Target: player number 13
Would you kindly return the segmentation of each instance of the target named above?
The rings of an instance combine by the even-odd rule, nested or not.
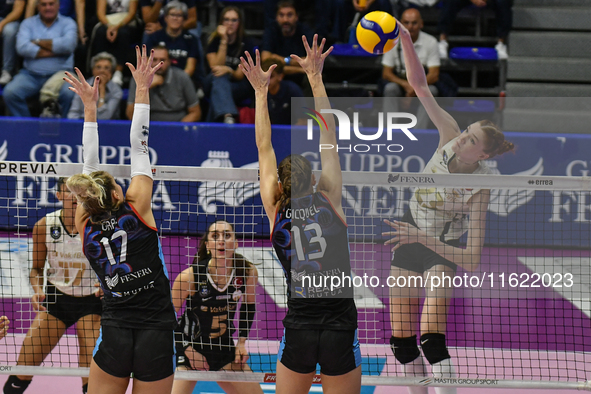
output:
[[[322,237],[322,227],[317,223],[311,223],[306,225],[303,229],[304,233],[314,232],[314,235],[309,238],[309,244],[312,250],[317,250],[317,251],[308,255],[308,260],[314,260],[320,258],[322,258],[326,250],[327,243],[325,238]],[[292,225],[292,230],[295,242],[295,247],[298,260],[301,261],[307,260],[306,259],[302,242],[300,228]],[[312,244],[317,244],[319,247],[313,247]]]

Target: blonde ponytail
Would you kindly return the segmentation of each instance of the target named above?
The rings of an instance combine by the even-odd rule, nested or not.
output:
[[[114,179],[110,174],[104,171],[96,171],[89,174],[77,174],[70,177],[66,183],[67,187],[76,197],[78,201],[90,216],[92,222],[98,222],[111,211],[116,210],[121,203],[118,201],[114,202],[111,196],[113,190],[115,190]]]

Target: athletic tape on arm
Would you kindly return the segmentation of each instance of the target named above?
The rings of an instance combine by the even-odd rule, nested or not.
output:
[[[151,163],[150,165],[148,143],[149,131],[150,109],[150,105],[146,104],[139,104],[135,103],[134,110],[130,133],[131,159],[131,176],[132,178],[137,175],[144,175],[152,178]]]
[[[87,175],[95,171],[99,171],[99,148],[98,125],[96,122],[85,122],[83,128],[83,173]]]

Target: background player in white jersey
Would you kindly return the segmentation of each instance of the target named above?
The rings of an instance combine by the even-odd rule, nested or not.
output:
[[[75,212],[77,205],[75,198],[66,187],[66,178],[60,178],[57,183],[56,197],[64,204],[62,209],[48,214],[36,223],[33,232],[33,265],[30,275],[30,281],[34,291],[31,303],[37,314],[25,338],[19,354],[17,365],[39,366],[64,334],[67,328],[75,324],[79,348],[79,367],[89,367],[93,348],[99,335],[101,307],[101,302],[98,296],[97,278],[83,253],[80,238],[74,223]],[[11,375],[4,386],[4,394],[22,394],[31,382],[32,376],[17,376]],[[47,262],[47,288],[43,289],[44,271]],[[84,394],[86,392],[88,378],[82,378]]]
[[[395,244],[391,275],[395,277],[406,277],[429,273],[430,277],[444,275],[453,276],[457,265],[470,272],[479,265],[485,237],[485,225],[490,193],[487,189],[434,188],[430,189],[418,189],[414,191],[409,210],[400,221],[384,221],[396,231],[382,233],[392,237],[385,244]],[[490,172],[482,161],[514,149],[513,144],[505,140],[503,133],[490,121],[482,121],[471,124],[463,133],[454,119],[440,107],[430,92],[424,70],[415,51],[409,31],[401,24],[401,43],[409,81],[438,131],[440,138],[438,147],[425,169],[424,173],[449,173],[486,174]],[[391,313],[392,335],[390,341],[395,357],[402,364],[405,375],[425,376],[427,372],[417,344],[416,331],[418,327],[421,287],[403,289],[391,288]],[[455,373],[445,341],[447,314],[453,289],[447,289],[427,293],[420,320],[420,341],[424,356],[431,365],[434,377],[452,377]],[[411,387],[408,391],[413,394],[427,394],[427,387]],[[435,388],[437,394],[457,392],[455,388]],[[459,248],[459,238],[467,232],[466,248]]]
[[[240,254],[234,253],[238,245],[233,227],[228,221],[218,220],[209,226],[207,231],[200,243],[198,254],[195,258],[192,265],[177,276],[172,289],[173,302],[178,313],[186,300],[185,312],[180,319],[180,329],[176,332],[177,358],[177,370],[203,370],[216,371],[223,370],[250,371],[247,361],[246,341],[255,316],[256,287],[258,276],[256,268]],[[227,394],[263,394],[260,384],[254,382],[217,382]],[[192,394],[197,381],[175,380],[172,394]],[[234,344],[233,334],[235,330],[232,321],[237,313],[239,317],[238,343]],[[237,306],[240,300],[241,304],[239,312]]]
[[[313,287],[304,287],[300,274],[322,275],[329,266],[347,276],[351,275],[347,228],[341,203],[342,177],[339,156],[335,149],[323,149],[321,154],[322,174],[314,193],[315,180],[310,162],[301,155],[293,154],[283,159],[278,167],[271,139],[271,127],[267,103],[267,93],[271,75],[275,67],[271,66],[267,72],[262,72],[259,52],[256,50],[256,65],[247,52],[248,62],[242,57],[240,67],[253,86],[256,98],[255,132],[259,158],[261,197],[265,211],[272,227],[272,242],[285,274],[288,287],[288,310],[283,322],[285,329],[278,356],[277,369],[277,394],[301,394],[309,392],[318,363],[320,368],[323,389],[325,393],[351,394],[360,392],[361,380],[361,357],[357,335],[357,313],[351,287],[340,289],[348,296],[311,298],[318,294]],[[311,48],[304,35],[305,59],[292,55],[306,73],[311,85],[317,109],[331,109],[322,78],[324,59],[332,52],[332,47],[323,53],[324,41],[318,46],[316,34]],[[335,122],[333,116],[326,116],[327,127],[321,128],[320,143],[336,146]],[[303,209],[311,215],[300,219],[292,218],[292,209]]]

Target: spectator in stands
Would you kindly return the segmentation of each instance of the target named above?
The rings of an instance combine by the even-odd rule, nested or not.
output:
[[[170,59],[167,48],[162,46],[156,46],[153,50],[153,67],[160,62],[164,63],[162,67],[155,73],[154,79],[150,88],[150,118],[154,121],[163,121],[198,122],[201,117],[201,111],[198,98],[194,87],[188,75],[182,70],[176,67],[171,67]],[[135,81],[132,79],[130,83],[126,112],[127,117],[131,120],[133,116],[135,97]]]
[[[402,15],[401,22],[409,31],[417,54],[426,71],[428,85],[431,92],[435,97],[439,94],[435,84],[439,79],[440,60],[438,54],[438,44],[436,38],[422,31],[423,25],[423,21],[420,13],[417,9],[409,8]],[[384,97],[416,97],[416,93],[407,81],[405,64],[401,53],[402,49],[399,42],[395,48],[383,55],[382,62],[383,69],[382,76],[386,83],[384,87]]]
[[[59,0],[38,0],[38,15],[26,19],[22,22],[17,35],[17,52],[24,57],[23,67],[10,83],[6,85],[3,93],[6,105],[12,115],[22,117],[30,117],[26,99],[39,93],[42,87],[53,75],[59,71],[73,70],[73,54],[77,41],[77,30],[76,23],[70,18],[58,14]],[[60,88],[58,101],[63,111],[62,116],[66,115],[74,94],[64,85]]]
[[[59,13],[60,15],[67,16],[76,21],[78,28],[78,37],[81,43],[85,44],[88,39],[85,29],[85,19],[86,21],[85,8],[86,4],[85,0],[60,0]],[[37,9],[38,0],[28,0],[26,5],[25,18],[28,18],[34,16]]]
[[[145,24],[145,33],[151,34],[163,28],[160,17],[161,17],[162,12],[169,1],[165,0],[140,0],[140,5],[142,18]],[[187,14],[183,22],[182,29],[185,30],[191,30],[197,28],[197,9],[195,0],[181,0],[187,7]]]
[[[320,38],[328,38],[329,34],[329,30],[334,10],[334,0],[298,0],[295,4],[298,17],[308,28],[318,34]],[[265,30],[270,29],[275,29],[277,10],[277,6],[280,0],[265,0]]]
[[[304,95],[299,86],[293,82],[283,80],[283,64],[275,59],[270,58],[262,62],[262,68],[266,73],[270,67],[275,63],[276,67],[271,74],[268,90],[268,99],[267,97],[270,118],[272,124],[284,124],[282,125],[298,124],[305,125],[305,120],[301,121],[297,119],[291,119],[291,97],[303,97]]]
[[[21,17],[22,17],[25,6],[25,0],[0,0],[0,32],[2,35],[2,45],[3,51],[2,55],[3,61],[2,72],[0,76],[0,85],[5,85],[12,80],[12,75],[16,70],[17,57],[16,48],[16,39]]]
[[[494,9],[496,17],[498,42],[495,47],[499,59],[503,60],[508,58],[506,42],[509,33],[512,27],[512,10],[513,0],[447,0],[442,2],[443,6],[440,13],[439,18],[438,28],[440,32],[439,54],[442,59],[447,59],[449,46],[447,39],[457,15],[460,10],[471,3],[480,8],[489,7]]]
[[[279,62],[285,66],[283,71],[286,75],[295,74],[305,74],[298,62],[291,62],[290,54],[294,54],[302,57],[306,57],[306,51],[302,42],[303,34],[310,43],[314,34],[307,27],[298,21],[298,16],[293,0],[282,0],[277,4],[276,21],[275,25],[271,28],[265,29],[262,47],[262,60],[273,59]]]
[[[202,29],[201,24],[197,19],[197,8],[196,4],[198,0],[178,0],[187,5],[187,13],[182,25],[182,29],[187,31],[195,37],[198,48],[199,59],[198,57],[197,72],[202,75],[197,75],[196,85],[200,85],[202,81],[197,77],[202,79],[205,74],[205,65],[203,53],[203,47],[201,41],[201,35]],[[149,35],[161,29],[166,22],[162,16],[165,5],[172,0],[140,0],[140,5],[142,18],[145,23],[145,28],[142,41],[146,43]]]
[[[146,36],[146,45],[148,50],[158,45],[167,47],[171,61],[171,65],[178,68],[183,69],[188,76],[193,77],[197,72],[196,80],[201,82],[203,78],[202,71],[198,69],[198,58],[200,55],[198,52],[198,46],[195,37],[183,30],[183,23],[186,19],[188,10],[186,4],[179,1],[173,0],[164,7],[166,27]]]
[[[92,85],[96,77],[99,77],[99,94],[97,119],[120,119],[120,104],[123,93],[121,87],[112,81],[112,76],[116,69],[116,60],[114,56],[106,52],[102,52],[91,58],[91,65],[93,77],[88,78],[87,82]],[[77,94],[74,98],[67,116],[70,119],[84,119],[84,106],[80,97]]]
[[[348,28],[355,25],[365,14],[375,11],[384,11],[392,14],[392,6],[389,0],[366,0],[364,6],[361,6],[359,0],[334,0],[336,11],[333,35],[342,42],[349,42]]]
[[[208,121],[222,121],[228,124],[234,124],[238,115],[237,103],[239,104],[249,98],[253,97],[254,93],[251,86],[238,66],[240,62],[240,57],[244,55],[245,51],[252,53],[254,46],[249,38],[244,35],[243,16],[238,8],[230,6],[222,10],[216,31],[210,37],[206,52],[206,58],[211,71],[204,81],[204,90],[206,95],[210,97],[210,109],[207,117]]]
[[[97,0],[97,14],[100,24],[95,27],[92,34],[92,53],[106,52],[114,54],[118,62],[117,69],[113,75],[112,80],[120,86],[123,84],[123,67],[126,62],[132,61],[133,51],[130,49],[134,39],[138,32],[136,16],[138,7],[138,0],[120,1],[122,0]]]

